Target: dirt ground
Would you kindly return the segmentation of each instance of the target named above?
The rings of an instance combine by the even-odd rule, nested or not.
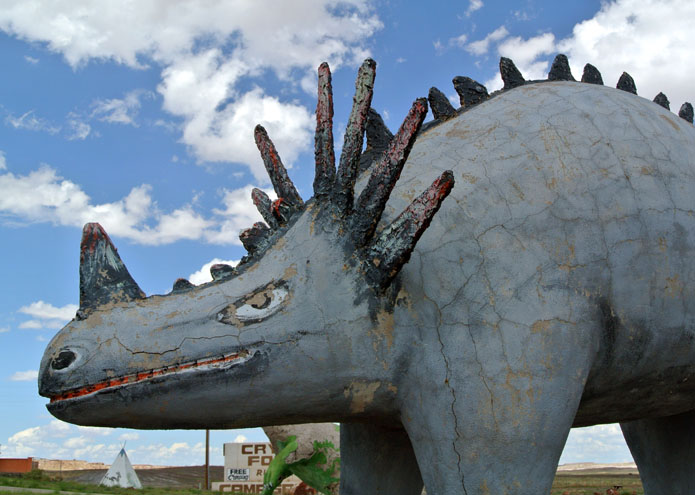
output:
[[[143,486],[150,487],[195,488],[197,488],[204,483],[204,466],[185,466],[183,467],[172,467],[152,469],[135,469],[136,472]],[[62,476],[63,479],[87,484],[98,484],[101,480],[107,471],[106,469],[91,469],[85,470],[64,471],[60,473],[56,471],[46,471],[47,476]],[[221,481],[223,478],[223,466],[210,466],[210,481]]]

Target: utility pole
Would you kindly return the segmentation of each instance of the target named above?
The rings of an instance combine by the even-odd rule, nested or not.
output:
[[[205,458],[205,490],[210,490],[209,477],[209,437],[210,439],[209,433],[209,429],[206,429]]]

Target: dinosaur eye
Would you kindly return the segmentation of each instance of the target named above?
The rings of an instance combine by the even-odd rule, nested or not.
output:
[[[270,316],[282,308],[288,299],[289,293],[287,286],[283,282],[279,283],[272,283],[262,288],[232,304],[226,307],[216,315],[219,322],[230,324],[258,322]]]

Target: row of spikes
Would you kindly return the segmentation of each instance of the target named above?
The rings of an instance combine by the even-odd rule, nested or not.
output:
[[[329,207],[342,219],[354,245],[368,263],[367,271],[371,282],[378,288],[385,288],[408,260],[413,249],[454,184],[452,171],[445,171],[388,226],[377,236],[376,229],[390,194],[400,174],[428,111],[427,99],[421,98],[415,101],[397,133],[392,135],[376,112],[371,109],[376,63],[368,58],[358,70],[355,94],[337,171],[335,165],[333,141],[333,103],[331,74],[328,64],[324,63],[318,69],[318,101],[316,114],[314,199],[320,204]],[[131,301],[146,297],[126,268],[107,234],[98,223],[88,223],[83,230],[80,260],[80,307],[76,317],[85,318],[91,310],[106,304]],[[260,189],[253,189],[252,199],[266,223],[258,222],[252,227],[241,232],[240,239],[251,256],[262,251],[272,243],[276,232],[281,231],[304,207],[304,202],[290,179],[277,151],[264,128],[258,125],[253,134],[278,199],[273,201]],[[212,280],[224,280],[237,274],[235,267],[223,263],[211,266]],[[354,186],[359,173],[370,166],[377,155],[368,182],[358,198],[354,199]],[[174,284],[172,292],[182,292],[195,286],[187,280],[180,278]],[[366,151],[362,153],[365,130],[368,138]]]
[[[468,108],[488,99],[490,96],[485,86],[468,77],[456,76],[453,80],[453,85],[460,99],[461,108]],[[458,114],[457,110],[453,107],[446,96],[439,89],[431,87],[428,97],[434,118],[441,121],[454,117]],[[529,83],[533,83],[541,81],[527,81],[510,58],[501,57],[499,64],[500,75],[504,83],[503,91],[511,89]],[[546,81],[576,81],[572,74],[567,57],[563,54],[558,54],[554,60]],[[597,68],[590,64],[586,64],[583,71],[581,82],[600,85],[604,84],[601,74]],[[623,72],[615,88],[637,95],[637,90],[634,80],[627,72]],[[686,101],[680,108],[678,116],[693,124],[694,117],[693,105]],[[664,93],[660,92],[652,101],[670,111],[670,102]]]
[[[389,197],[405,163],[428,111],[427,99],[423,98],[416,99],[397,133],[392,135],[371,106],[376,68],[375,60],[367,58],[358,71],[352,109],[349,117],[337,170],[335,164],[333,132],[333,99],[331,73],[327,62],[318,67],[318,99],[316,111],[314,200],[322,205],[329,205],[346,224],[346,228],[356,249],[365,251],[372,266],[371,274],[372,282],[380,288],[386,287],[410,256],[415,245],[455,183],[451,171],[445,172],[424,192],[417,198],[386,228],[376,237],[376,229]],[[256,143],[278,199],[273,201],[260,189],[252,190],[252,199],[266,223],[259,222],[240,233],[240,240],[251,256],[264,250],[273,241],[273,233],[288,224],[295,215],[304,209],[304,203],[288,175],[276,149],[264,128],[258,125],[254,133]],[[358,197],[354,198],[354,187],[359,173],[371,166],[371,171],[367,184]],[[362,152],[365,130],[368,138],[366,151]],[[399,239],[397,243],[387,241]]]

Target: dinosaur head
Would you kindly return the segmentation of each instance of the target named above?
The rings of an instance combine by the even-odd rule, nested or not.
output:
[[[355,98],[337,171],[333,150],[331,73],[326,63],[319,68],[314,197],[305,203],[290,180],[274,146],[262,126],[256,128],[255,139],[279,199],[273,202],[259,189],[251,195],[266,223],[258,223],[240,234],[249,253],[235,269],[226,265],[212,267],[213,281],[196,287],[181,278],[168,295],[146,297],[131,277],[106,232],[97,224],[87,224],[83,231],[80,266],[80,307],[74,319],[54,337],[44,354],[39,375],[39,393],[50,399],[48,410],[57,417],[76,424],[144,428],[224,428],[334,420],[387,413],[394,400],[393,387],[386,386],[397,368],[374,363],[397,359],[395,347],[375,358],[376,347],[368,337],[394,302],[394,280],[454,183],[451,172],[445,172],[389,225],[379,231],[376,227],[428,109],[425,100],[417,100],[386,150],[372,166],[368,182],[357,199],[354,194],[375,72],[375,62],[367,59],[358,73]],[[354,395],[366,391],[373,400],[355,406]]]

